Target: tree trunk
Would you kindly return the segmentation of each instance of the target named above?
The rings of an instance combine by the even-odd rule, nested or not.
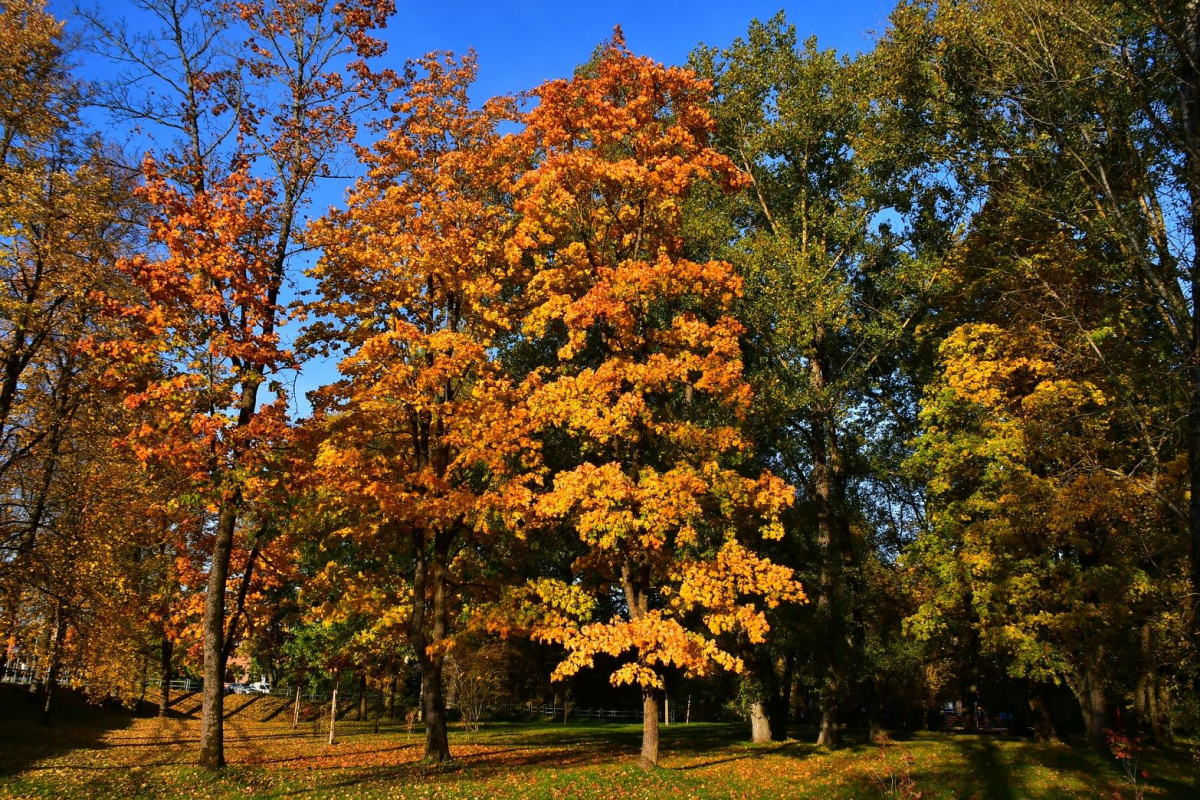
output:
[[[442,689],[442,665],[440,659],[427,659],[423,669],[426,673],[426,679],[423,683],[422,705],[425,719],[425,760],[436,763],[446,761],[451,758],[448,746],[445,705]]]
[[[831,749],[840,746],[840,731],[838,713],[838,688],[836,684],[827,679],[821,689],[819,697],[820,725],[817,742],[817,746]]]
[[[220,769],[226,765],[223,749],[223,718],[224,676],[226,664],[225,613],[226,586],[232,551],[233,538],[240,504],[240,492],[235,491],[233,496],[225,500],[221,508],[215,534],[211,566],[207,587],[203,621],[204,639],[204,674],[199,765],[211,769]]]
[[[1141,667],[1134,694],[1134,709],[1142,727],[1149,731],[1155,744],[1164,744],[1167,738],[1162,722],[1162,710],[1159,705],[1161,681],[1158,674],[1152,625],[1147,624],[1142,627],[1140,654]]]
[[[650,567],[644,563],[639,564],[627,557],[621,566],[621,581],[630,619],[634,621],[645,616],[649,610]],[[643,685],[643,739],[639,765],[646,770],[657,767],[659,743],[659,705],[658,700],[661,690],[651,686]],[[659,675],[660,684],[665,685]],[[639,651],[639,659],[643,655]]]
[[[39,695],[43,683],[40,676],[43,672],[45,656],[50,650],[52,646],[53,634],[57,624],[57,616],[54,624],[48,621],[41,634],[41,646],[36,649],[34,658],[30,668],[30,681],[28,687],[28,694],[35,696]]]
[[[1106,697],[1103,685],[1098,681],[1094,681],[1091,686],[1086,697],[1085,725],[1089,744],[1096,749],[1105,749],[1107,744],[1105,731],[1106,727]]]
[[[767,708],[767,703],[762,697],[756,697],[751,701],[750,708],[751,734],[752,742],[756,744],[764,744],[772,741],[770,720]]]
[[[293,724],[292,726],[293,730],[297,729],[299,721],[301,702],[301,688],[298,682],[296,688],[293,715]]]
[[[148,678],[146,667],[146,658],[143,654],[142,661],[142,665],[139,671],[138,677],[135,681],[134,688],[139,690],[139,694],[137,703],[134,709],[135,713],[144,707]]]
[[[1094,748],[1103,751],[1108,747],[1105,733],[1106,723],[1106,696],[1103,678],[1103,649],[1101,649],[1090,664],[1086,666],[1081,675],[1067,681],[1079,704],[1083,716],[1088,743]]]
[[[389,721],[393,721],[395,711],[397,688],[398,678],[395,670],[392,670],[389,680],[388,691],[386,702],[386,713]]]
[[[12,633],[16,628],[15,604],[10,594],[4,598],[2,604],[5,610],[0,618],[0,679],[7,673],[9,658],[8,646],[12,638]]]
[[[1152,735],[1156,737],[1155,741],[1170,745],[1174,740],[1170,729],[1163,726],[1163,721],[1170,713],[1170,697],[1168,687],[1160,680],[1156,680],[1153,695]]]
[[[749,712],[751,727],[751,741],[758,744],[765,743],[777,738],[776,734],[781,724],[778,718],[780,714],[780,698],[779,681],[776,671],[776,659],[765,647],[747,645],[743,652],[743,659],[748,670],[743,678],[743,692],[749,699]]]
[[[863,682],[863,700],[867,710],[869,730],[869,742],[876,743],[882,741],[887,734],[887,729],[884,723],[878,688],[874,676],[867,676]]]
[[[357,714],[357,721],[365,721],[367,717],[367,679],[365,673],[359,675],[359,698]]]
[[[425,746],[425,760],[436,763],[451,759],[448,742],[442,672],[444,657],[442,649],[448,630],[448,600],[446,594],[446,571],[451,534],[439,531],[434,536],[432,557],[427,559],[425,537],[421,531],[413,531],[415,558],[412,615],[410,621],[410,633],[422,674],[421,703],[426,733]],[[430,632],[426,633],[426,617],[431,617]]]
[[[55,692],[60,666],[61,647],[66,631],[66,619],[60,612],[57,617],[53,641],[51,647],[45,687],[45,696],[41,720],[43,725],[49,725],[52,700]]]
[[[776,741],[787,741],[787,727],[789,719],[792,699],[792,688],[795,657],[793,653],[789,653],[785,656],[784,665],[784,674],[777,693],[772,699],[772,704],[767,708],[772,739]]]
[[[1029,703],[1031,722],[1035,742],[1049,742],[1057,740],[1057,736],[1040,690],[1034,689],[1029,698]]]
[[[659,690],[649,687],[643,687],[643,735],[639,766],[644,770],[650,770],[658,767],[659,735],[659,707],[658,698]]]
[[[845,580],[853,559],[850,523],[846,510],[845,485],[835,420],[831,412],[823,408],[813,408],[810,422],[812,457],[811,485],[816,504],[819,559],[818,616],[825,628],[823,645],[824,677],[820,698],[821,720],[817,746],[834,748],[840,745],[840,732],[838,700],[842,682],[840,676],[848,667],[860,646],[862,632],[859,625],[848,631],[847,606],[857,611],[858,597],[847,596]],[[814,334],[810,382],[818,395],[827,389],[829,369],[825,345],[827,335],[823,325],[817,325]]]
[[[173,677],[172,663],[173,655],[173,642],[164,634],[161,644],[160,655],[161,659],[160,666],[160,683],[161,689],[158,716],[165,718],[169,713],[171,688],[170,684]]]

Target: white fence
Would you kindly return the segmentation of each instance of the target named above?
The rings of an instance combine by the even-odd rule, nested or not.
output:
[[[0,677],[0,682],[24,685],[31,683],[35,678],[34,670],[12,667],[6,667]]]

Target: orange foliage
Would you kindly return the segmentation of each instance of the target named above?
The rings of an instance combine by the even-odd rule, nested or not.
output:
[[[715,635],[738,630],[760,642],[768,624],[754,599],[802,601],[803,594],[791,571],[754,556],[740,538],[780,536],[778,515],[791,501],[792,489],[768,473],[748,478],[734,469],[747,445],[740,428],[752,395],[743,375],[738,338],[743,329],[730,313],[742,281],[726,261],[695,262],[685,257],[681,228],[683,205],[694,185],[712,182],[732,192],[747,181],[730,161],[707,145],[713,123],[706,109],[709,87],[687,69],[667,68],[628,53],[619,38],[577,78],[545,83],[518,139],[539,161],[516,182],[518,225],[505,245],[509,265],[532,265],[521,333],[557,344],[557,361],[526,382],[531,421],[541,432],[556,429],[572,437],[584,457],[574,467],[559,472],[535,506],[541,522],[566,521],[589,550],[576,567],[623,587],[628,610],[622,617],[584,625],[551,602],[534,635],[564,644],[569,654],[554,673],[560,679],[592,665],[597,653],[634,657],[612,675],[613,682],[661,688],[658,666],[669,664],[702,674],[715,665],[738,671],[742,663],[719,647]],[[567,585],[553,592],[539,584],[533,597],[565,596]]]
[[[313,477],[326,511],[346,518],[345,534],[369,541],[388,525],[420,530],[486,529],[503,518],[518,526],[534,475],[520,468],[536,463],[515,386],[499,370],[488,352],[512,323],[500,293],[512,283],[512,270],[498,257],[511,215],[501,202],[510,170],[495,127],[515,114],[511,102],[498,100],[471,111],[465,93],[475,71],[473,56],[458,62],[435,54],[409,67],[386,139],[362,155],[370,170],[351,195],[348,209],[315,226],[310,236],[326,250],[312,274],[320,281],[322,298],[307,309],[318,318],[307,334],[310,345],[344,350],[343,379],[314,395],[315,423],[322,437]]]

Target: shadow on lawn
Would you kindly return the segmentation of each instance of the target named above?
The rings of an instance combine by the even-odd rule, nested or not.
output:
[[[1018,793],[1011,767],[1002,754],[1000,745],[994,738],[980,736],[961,737],[946,740],[963,758],[969,768],[965,772],[957,771],[947,785],[957,785],[956,796],[990,798],[994,800],[1013,800],[1027,796],[1023,791]]]
[[[639,752],[643,733],[640,725],[585,722],[566,725],[558,729],[541,726],[532,731],[517,724],[506,730],[493,730],[492,736],[533,746],[561,746],[568,742],[574,745],[596,744],[611,752],[615,749]],[[675,753],[691,754],[745,743],[744,726],[718,723],[696,723],[691,725],[659,726],[660,752],[664,755]]]
[[[420,782],[435,776],[444,781],[487,781],[511,774],[514,769],[550,769],[558,771],[579,767],[626,762],[631,767],[640,749],[641,731],[639,726],[578,723],[554,729],[543,727],[531,730],[518,724],[493,727],[472,741],[460,739],[452,743],[453,761],[444,765],[429,765],[419,760],[419,743],[414,743],[414,759],[404,763],[365,769],[352,775],[340,775],[335,781],[320,784],[320,791],[345,790],[365,784],[380,782]],[[738,740],[739,727],[719,725],[660,727],[662,757],[689,755],[721,749]],[[728,760],[760,757],[776,751],[747,749]],[[340,764],[316,768],[344,772],[345,767]]]
[[[102,738],[109,732],[130,727],[133,721],[132,715],[93,706],[75,692],[62,688],[56,690],[49,727],[41,724],[43,697],[32,697],[23,687],[4,685],[0,687],[0,778],[16,775],[40,760],[83,749],[97,750],[108,746]]]
[[[1015,758],[1022,763],[1035,763],[1045,768],[1059,772],[1071,771],[1080,774],[1103,775],[1111,787],[1128,790],[1129,786],[1121,764],[1112,754],[1097,753],[1080,740],[1069,745],[1063,744],[1040,745],[1030,742],[1023,744]],[[1151,747],[1147,746],[1139,758],[1138,770],[1147,770],[1148,776],[1140,776],[1139,781],[1149,789],[1169,798],[1195,798],[1200,796],[1200,774],[1185,749],[1174,747]]]
[[[453,761],[443,765],[430,765],[418,759],[389,767],[374,768],[319,786],[320,791],[341,790],[365,784],[380,782],[394,783],[423,782],[434,776],[450,783],[461,781],[484,782],[511,775],[514,770],[526,768],[562,770],[611,762],[614,758],[613,751],[599,748],[577,747],[550,749],[530,748],[508,748],[501,750],[472,753],[457,752]],[[348,768],[339,764],[324,768],[343,775]]]
[[[252,696],[244,702],[239,704],[231,704],[227,702],[223,705],[223,719],[228,720],[244,712],[259,703],[267,695],[257,694]],[[228,707],[231,705],[235,706],[232,708]]]
[[[1177,745],[1156,748],[1149,750],[1142,759],[1141,765],[1147,769],[1150,777],[1146,781],[1150,787],[1165,789],[1170,797],[1200,797],[1200,767],[1191,748]]]
[[[1042,744],[1029,741],[998,740],[991,737],[962,735],[946,737],[944,741],[961,757],[967,769],[950,767],[921,769],[916,776],[918,787],[923,780],[955,787],[955,797],[1005,800],[1046,795],[1048,788],[1031,783],[1034,778],[1027,768],[1038,767],[1060,775],[1075,775],[1107,792],[1113,789],[1127,790],[1128,785],[1118,762],[1110,755],[1097,753],[1081,742],[1074,744]],[[1149,770],[1150,778],[1144,784],[1170,798],[1193,798],[1197,788],[1189,774],[1189,766],[1179,754],[1162,750],[1151,750],[1143,754],[1142,766]]]
[[[763,747],[747,748],[740,752],[707,761],[690,764],[675,768],[681,771],[688,771],[750,759],[759,759],[769,755],[786,755],[794,758],[811,755],[814,748],[801,745],[797,742],[789,741],[770,747]]]

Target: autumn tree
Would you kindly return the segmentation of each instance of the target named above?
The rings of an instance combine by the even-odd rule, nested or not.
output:
[[[913,102],[953,133],[955,173],[985,196],[984,182],[1000,179],[1023,193],[1031,208],[1039,208],[1046,221],[1060,224],[1092,242],[1105,242],[1105,259],[1127,281],[1131,313],[1147,316],[1146,326],[1172,353],[1171,373],[1186,382],[1174,443],[1145,455],[1160,466],[1173,460],[1180,445],[1189,452],[1190,509],[1176,509],[1188,519],[1192,608],[1200,575],[1200,459],[1197,455],[1198,341],[1195,307],[1200,197],[1198,122],[1200,114],[1200,73],[1196,70],[1200,8],[1185,0],[1103,3],[1086,0],[993,1],[969,7],[952,4],[918,4],[904,17],[907,36],[934,44],[940,54],[936,64],[925,63],[929,91]]]
[[[1191,658],[1159,592],[1178,592],[1176,602],[1190,608],[1179,549],[1195,539],[1196,491],[1188,512],[1176,481],[1179,469],[1195,470],[1194,445],[1194,308],[1194,171],[1195,138],[1185,122],[1195,116],[1194,40],[1195,6],[1169,2],[1101,4],[1075,0],[995,1],[977,5],[908,3],[898,8],[884,43],[910,114],[934,128],[944,149],[936,156],[974,210],[942,276],[948,294],[926,341],[943,341],[943,376],[971,360],[1011,364],[988,369],[1029,370],[989,402],[1016,402],[1049,377],[1038,365],[1049,363],[1062,374],[1064,397],[1043,392],[1023,403],[1025,421],[1013,413],[999,420],[1023,432],[1008,439],[1026,443],[1020,468],[1035,472],[1040,490],[1062,492],[1061,513],[1076,511],[1070,480],[1097,491],[1103,471],[1108,494],[1092,498],[1096,518],[1075,521],[1091,537],[1108,536],[1112,546],[1080,542],[1044,557],[1075,564],[1084,576],[1112,572],[1111,594],[1087,587],[1085,606],[1091,614],[1132,585],[1154,585],[1134,627],[1121,628],[1120,644],[1108,641],[1092,671],[1103,676],[1094,699],[1079,698],[1091,720],[1104,709],[1087,710],[1135,687],[1135,706],[1158,735],[1160,687],[1190,669]],[[936,424],[936,437],[982,436],[973,417],[950,413],[944,393],[927,398],[925,414],[950,414]],[[1037,646],[1101,652],[1085,626],[1070,643],[1062,628],[1023,631]],[[1024,431],[1057,429],[1074,449],[1074,460],[1046,451]],[[1032,558],[1023,544],[1004,537],[986,543],[992,556]],[[1095,422],[1088,441],[1057,416],[1073,406],[1080,419]],[[1121,544],[1135,533],[1143,553],[1155,553],[1152,563],[1130,558]],[[959,485],[985,491],[977,473],[960,463]],[[940,514],[962,498],[938,487],[933,508]],[[960,610],[975,614],[985,602],[960,593]],[[985,618],[961,620],[987,644]],[[926,541],[939,541],[947,517],[940,517]],[[1123,505],[1127,515],[1106,518],[1102,509]],[[969,585],[977,589],[1000,579],[1000,571]],[[995,339],[994,353],[984,358],[982,339]],[[1095,742],[1100,722],[1089,725]]]
[[[476,72],[474,58],[434,54],[408,65],[383,140],[361,155],[369,174],[355,185],[346,210],[335,213],[313,232],[325,254],[313,271],[322,295],[308,310],[322,317],[306,334],[310,342],[343,351],[342,379],[314,394],[314,427],[323,436],[315,461],[314,483],[321,511],[332,516],[335,536],[351,543],[379,577],[373,582],[410,599],[407,637],[421,667],[426,760],[448,759],[442,667],[453,640],[451,617],[462,559],[455,554],[505,527],[518,526],[537,474],[534,444],[526,435],[525,412],[512,380],[504,375],[494,357],[498,339],[515,325],[509,302],[525,270],[505,260],[503,246],[513,219],[508,198],[520,166],[516,149],[498,134],[499,124],[515,119],[513,102],[498,98],[472,110],[466,94]]]
[[[63,380],[65,393],[77,396],[84,381],[76,380],[78,359],[64,370],[54,370],[53,363],[67,356],[71,339],[85,336],[94,307],[87,294],[112,277],[111,263],[128,239],[123,214],[129,210],[128,185],[106,165],[101,146],[78,135],[79,85],[68,73],[68,54],[61,24],[39,3],[14,2],[0,6],[5,41],[0,72],[0,275],[3,287],[0,306],[0,477],[39,446],[54,450],[55,433],[64,430],[62,415],[50,414],[46,401],[73,404],[50,384]],[[10,555],[30,545],[26,537],[37,527],[36,514],[15,532],[6,524],[3,541]]]
[[[63,25],[38,2],[6,2],[0,7],[3,53],[0,70],[0,233],[3,237],[3,340],[0,352],[0,442],[3,446],[0,468],[5,469],[46,435],[21,424],[19,409],[25,370],[34,362],[40,350],[50,342],[60,315],[68,314],[77,261],[59,256],[59,248],[70,240],[73,224],[60,218],[66,194],[78,190],[68,170],[68,150],[76,147],[67,130],[77,119],[79,86],[69,75]]]
[[[1158,648],[1181,634],[1168,612],[1181,573],[1158,567],[1180,561],[1182,550],[1172,538],[1172,521],[1157,496],[1182,494],[1180,470],[1144,476],[1130,473],[1128,439],[1135,435],[1120,398],[1121,391],[1081,340],[1088,333],[1052,331],[1016,322],[1005,327],[976,323],[960,327],[942,345],[944,377],[930,388],[923,414],[925,426],[914,461],[929,477],[932,530],[918,539],[907,559],[923,571],[933,590],[909,624],[916,635],[929,636],[945,630],[965,608],[973,616],[983,650],[1006,657],[1010,675],[1038,681],[1065,682],[1078,699],[1092,745],[1103,748],[1107,712],[1114,695],[1136,681],[1140,667],[1142,629],[1152,631]],[[1145,721],[1154,729],[1162,723],[1153,716]]]
[[[873,577],[884,580],[890,568],[880,554],[897,549],[906,511],[906,489],[892,477],[915,423],[916,391],[902,359],[925,312],[930,259],[919,238],[937,219],[921,220],[920,208],[932,188],[921,181],[920,130],[899,128],[891,119],[881,76],[869,53],[853,61],[809,40],[801,43],[782,13],[768,22],[753,22],[747,35],[725,50],[698,49],[691,62],[715,83],[716,147],[746,174],[749,189],[726,199],[713,195],[689,206],[690,228],[700,233],[693,246],[736,263],[747,287],[736,311],[747,327],[747,365],[756,392],[753,416],[760,460],[799,488],[799,503],[787,519],[789,535],[777,556],[800,569],[815,603],[791,614],[792,637],[789,652],[759,647],[751,682],[757,739],[766,737],[765,716],[770,706],[777,737],[786,723],[789,676],[779,674],[798,662],[820,699],[819,744],[833,747],[840,741],[841,706],[852,693],[868,710],[874,732],[881,724],[874,676],[867,658],[867,641],[872,635]]]
[[[18,564],[22,604],[18,610],[23,635],[17,636],[23,660],[38,663],[36,679],[42,695],[43,722],[49,722],[59,676],[68,671],[74,685],[85,685],[94,702],[115,699],[132,706],[143,695],[141,683],[145,658],[158,631],[153,619],[157,561],[147,557],[161,529],[150,487],[129,453],[111,446],[114,436],[128,430],[125,410],[113,398],[93,395],[76,416],[49,464],[42,461],[50,455],[38,452],[30,463],[39,463],[37,479],[41,516],[36,543]],[[147,509],[142,517],[129,514],[131,508]],[[25,489],[24,481],[18,480],[17,489]]]
[[[129,333],[120,322],[104,319],[93,293],[100,290],[121,294],[125,288],[114,263],[136,243],[131,177],[100,138],[89,133],[79,118],[80,86],[68,71],[70,54],[62,25],[39,3],[16,2],[0,6],[5,49],[0,61],[0,352],[0,628],[24,658],[35,661],[46,721],[62,665],[71,662],[78,674],[97,675],[109,669],[100,659],[83,661],[70,655],[74,644],[88,641],[91,654],[108,653],[113,673],[134,661],[140,648],[136,606],[142,595],[118,591],[125,580],[136,583],[135,554],[142,526],[130,525],[118,533],[111,528],[111,513],[127,495],[113,487],[103,513],[93,507],[106,478],[120,469],[120,459],[106,451],[111,438],[125,430],[126,419],[96,380],[104,370],[79,346],[82,341],[118,341]]]
[[[146,156],[142,197],[152,209],[147,252],[123,263],[128,279],[144,293],[141,303],[112,302],[112,312],[132,321],[136,329],[125,344],[104,349],[115,371],[152,360],[164,366],[162,378],[127,384],[127,402],[150,417],[130,438],[130,444],[146,464],[166,463],[194,477],[191,494],[208,513],[206,552],[210,557],[204,617],[204,704],[199,762],[213,768],[224,766],[222,714],[224,666],[233,642],[226,608],[253,567],[254,540],[269,527],[271,513],[262,499],[278,475],[278,449],[288,437],[287,402],[282,383],[267,378],[295,365],[294,357],[280,341],[281,289],[298,249],[294,236],[301,223],[305,198],[354,134],[354,113],[376,98],[381,84],[363,60],[383,53],[383,44],[371,36],[393,10],[390,2],[256,2],[207,6],[179,0],[156,0],[148,6],[163,28],[147,34],[96,20],[101,50],[131,68],[104,93],[106,105],[121,117],[177,137],[172,146]],[[230,566],[239,536],[245,549],[235,590],[229,593]],[[244,46],[233,58],[231,36]],[[153,81],[160,93],[145,92],[145,81]],[[263,390],[274,396],[260,406]]]
[[[948,330],[941,334],[939,371],[923,400],[922,431],[912,463],[928,485],[930,524],[904,558],[923,578],[921,607],[908,624],[919,638],[964,636],[987,655],[1001,658],[1009,675],[1029,681],[1035,710],[1039,684],[1066,682],[1078,700],[1091,744],[1102,748],[1108,708],[1129,696],[1144,725],[1161,739],[1166,709],[1163,685],[1179,680],[1178,666],[1186,663],[1186,632],[1172,598],[1185,591],[1187,570],[1182,500],[1185,463],[1174,447],[1177,432],[1171,410],[1184,392],[1165,375],[1174,356],[1157,319],[1129,312],[1145,287],[1101,230],[1081,230],[1068,218],[1048,219],[1040,205],[1051,198],[1065,208],[1088,202],[1075,185],[1058,179],[1055,147],[1033,133],[994,170],[987,200],[946,263],[946,277],[955,288],[943,301]]]
[[[728,633],[762,642],[768,627],[762,608],[805,599],[791,572],[755,555],[756,543],[782,535],[778,514],[791,502],[791,489],[770,473],[745,475],[737,468],[748,446],[740,426],[752,397],[743,373],[738,337],[743,331],[730,312],[743,283],[726,261],[689,261],[684,255],[682,206],[694,186],[711,183],[735,191],[747,180],[731,161],[708,146],[714,122],[706,109],[709,87],[689,70],[664,67],[626,51],[620,32],[574,79],[541,85],[520,137],[539,160],[515,185],[519,222],[506,248],[509,264],[530,266],[521,335],[553,356],[527,380],[531,420],[544,437],[557,437],[570,458],[536,502],[543,525],[559,521],[585,546],[571,582],[545,578],[531,584],[528,593],[548,611],[535,635],[562,644],[568,654],[554,672],[558,680],[590,668],[601,653],[624,659],[610,681],[642,688],[644,718],[641,766],[656,767],[664,667],[701,675],[719,666],[737,672],[744,666],[722,641]],[[614,617],[589,622],[593,592],[620,597]]]
[[[0,520],[0,580],[14,588],[22,580],[15,575],[39,547],[39,536],[52,514],[51,498],[61,465],[92,405],[98,403],[104,389],[94,384],[102,371],[78,345],[84,340],[119,340],[128,331],[104,320],[91,292],[102,290],[122,291],[114,262],[128,250],[131,228],[125,215],[132,209],[129,177],[112,171],[96,148],[58,141],[53,156],[25,175],[19,199],[8,207],[11,236],[5,239],[4,268],[4,319],[13,325],[3,332],[10,356],[11,395],[6,402],[4,444],[0,475],[3,487],[3,515]],[[102,438],[112,432],[102,428],[87,428]],[[11,606],[2,614],[6,623],[11,622]]]

